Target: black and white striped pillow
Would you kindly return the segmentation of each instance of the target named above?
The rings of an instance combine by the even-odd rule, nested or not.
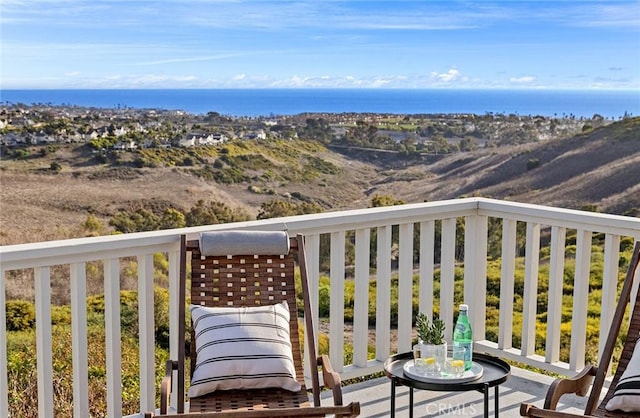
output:
[[[637,340],[632,356],[625,370],[622,374],[618,383],[615,389],[614,394],[605,407],[608,411],[619,410],[627,412],[640,411],[640,345]]]
[[[196,356],[196,364],[188,393],[189,397],[196,397],[218,390],[277,387],[297,392],[301,387],[297,381],[293,361],[289,329],[289,310],[287,302],[274,305],[241,308],[235,307],[213,308],[191,305],[191,316],[195,334]]]

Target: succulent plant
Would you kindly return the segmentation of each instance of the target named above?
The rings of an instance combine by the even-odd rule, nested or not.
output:
[[[418,313],[416,317],[416,328],[419,339],[424,343],[429,344],[439,345],[444,343],[444,339],[445,323],[440,319],[435,319],[431,322],[426,315],[422,313]]]

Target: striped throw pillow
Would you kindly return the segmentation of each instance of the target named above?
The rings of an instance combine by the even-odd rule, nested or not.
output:
[[[196,364],[188,393],[188,397],[196,397],[218,390],[278,387],[292,391],[298,391],[301,387],[296,378],[289,333],[289,310],[287,302],[273,305],[241,308],[235,307],[213,308],[191,305],[191,316],[195,334],[196,356]]]
[[[619,410],[627,412],[640,411],[640,344],[638,344],[639,338],[636,343],[632,356],[625,370],[622,374],[611,399],[606,404],[605,409],[610,411]]]

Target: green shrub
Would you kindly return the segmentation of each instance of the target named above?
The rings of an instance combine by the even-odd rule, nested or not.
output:
[[[539,159],[535,158],[534,158],[527,160],[527,170],[531,170],[539,167],[540,166],[540,162]]]
[[[8,331],[23,331],[33,329],[35,324],[35,306],[30,302],[22,300],[10,300],[6,302],[6,327]]]

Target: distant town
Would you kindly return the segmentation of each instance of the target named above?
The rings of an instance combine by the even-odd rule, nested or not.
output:
[[[228,117],[212,112],[202,115],[172,110],[120,108],[103,109],[74,106],[3,104],[0,108],[0,142],[6,155],[8,150],[23,147],[72,143],[89,145],[97,152],[133,151],[143,148],[159,148],[213,146],[233,140],[305,139],[321,141],[325,144],[383,149],[412,153],[446,153],[512,144],[541,141],[570,136],[615,122],[596,114],[589,118],[566,115],[555,117],[509,114],[429,114],[409,115],[354,113],[304,113],[293,116],[269,117]]]

